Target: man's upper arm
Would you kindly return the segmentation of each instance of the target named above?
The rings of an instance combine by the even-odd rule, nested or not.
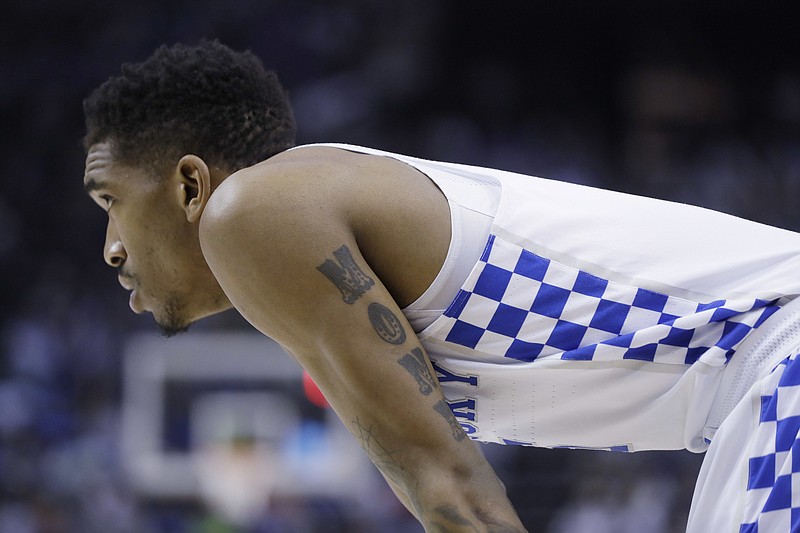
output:
[[[450,502],[459,488],[460,505],[484,505],[506,495],[475,446],[465,436],[443,396],[425,351],[391,296],[364,259],[344,216],[327,200],[334,196],[298,182],[291,192],[274,190],[265,196],[246,194],[228,202],[229,213],[212,211],[203,228],[203,249],[211,268],[234,306],[258,329],[286,347],[314,379],[344,424],[357,438],[374,463],[407,495],[424,524],[428,519],[447,524],[463,514],[464,521],[476,518]]]
[[[299,192],[279,198],[274,196],[257,206],[236,206],[236,216],[216,217],[214,228],[205,228],[204,251],[211,267],[230,300],[254,326],[286,347],[310,373],[339,415],[370,452],[383,438],[402,439],[406,448],[421,446],[431,451],[450,448],[450,442],[461,442],[465,436],[448,409],[423,349],[395,302],[362,256],[351,232],[333,210],[306,197],[313,207],[295,204]],[[375,424],[393,428],[376,431]]]

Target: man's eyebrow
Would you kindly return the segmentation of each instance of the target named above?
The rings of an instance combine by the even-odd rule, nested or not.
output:
[[[84,181],[84,189],[86,193],[91,193],[91,192],[104,187],[104,183],[98,181],[93,178],[90,178]]]

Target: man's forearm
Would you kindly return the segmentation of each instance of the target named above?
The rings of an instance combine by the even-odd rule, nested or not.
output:
[[[505,487],[480,452],[475,448],[469,471],[450,472],[446,467],[429,472],[421,478],[406,471],[395,461],[393,453],[382,445],[377,435],[370,427],[366,437],[362,434],[362,445],[400,501],[428,532],[478,532],[517,533],[526,531],[506,495]]]
[[[418,512],[420,521],[428,532],[457,533],[468,532],[507,533],[522,533],[526,531],[506,495],[504,487],[490,466],[483,460],[467,479],[459,479],[454,476],[444,476],[428,490],[421,487],[417,494],[411,498],[419,501]]]
[[[432,509],[428,510],[418,503],[412,503],[412,499],[390,479],[384,474],[384,478],[397,497],[407,510],[425,527],[427,532],[485,531],[493,533],[516,533],[525,531],[524,527],[520,524],[516,514],[508,503],[508,509],[500,510],[496,514],[492,514],[478,510],[471,513],[475,515],[477,522],[469,519],[464,512],[460,511],[458,506],[451,504],[438,505]],[[502,515],[511,514],[504,519]]]
[[[381,473],[394,494],[407,510],[419,521],[421,520],[415,505],[412,502],[408,495],[395,483],[387,476],[381,472]]]

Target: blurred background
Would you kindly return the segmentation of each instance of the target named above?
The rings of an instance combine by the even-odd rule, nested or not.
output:
[[[339,422],[305,393],[299,369],[271,342],[257,335],[233,313],[207,320],[182,337],[166,341],[153,332],[150,317],[133,316],[113,273],[101,260],[105,217],[82,192],[82,98],[126,62],[144,60],[159,44],[217,38],[236,49],[251,49],[276,71],[293,98],[301,142],[348,142],[424,157],[484,165],[701,205],[790,229],[800,230],[800,34],[791,2],[590,1],[340,0],[115,1],[3,0],[0,15],[0,461],[0,533],[123,532],[251,533],[282,532],[419,532]],[[625,454],[486,446],[484,450],[506,484],[524,522],[533,532],[682,532],[701,456],[682,452]]]

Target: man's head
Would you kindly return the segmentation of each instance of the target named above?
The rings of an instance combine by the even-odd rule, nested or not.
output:
[[[197,155],[209,165],[232,172],[253,165],[293,146],[295,141],[295,123],[288,98],[274,73],[265,70],[259,59],[250,52],[238,53],[217,42],[204,41],[194,48],[183,45],[163,46],[142,63],[122,65],[122,74],[111,78],[94,91],[84,102],[87,132],[84,141],[86,150],[98,143],[111,141],[116,161],[153,171],[155,175],[162,175],[184,155],[190,153]]]
[[[119,269],[120,283],[132,291],[131,306],[136,312],[151,311],[165,333],[172,334],[184,329],[194,320],[222,310],[230,306],[203,257],[198,238],[199,221],[210,194],[229,174],[264,160],[294,145],[295,126],[289,100],[274,73],[265,71],[260,61],[250,52],[238,53],[216,42],[204,42],[195,48],[182,45],[160,48],[148,59],[140,64],[124,65],[120,76],[110,78],[84,101],[87,131],[84,141],[88,153],[84,184],[93,199],[109,214],[104,256],[108,264]]]

